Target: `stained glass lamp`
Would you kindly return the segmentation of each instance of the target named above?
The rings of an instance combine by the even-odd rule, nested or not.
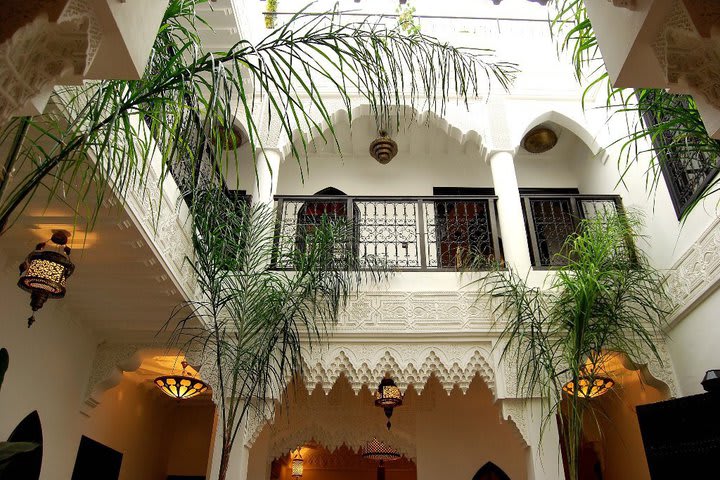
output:
[[[401,406],[403,401],[403,396],[400,390],[392,379],[387,377],[382,379],[375,394],[375,405],[384,409],[385,414],[388,420],[386,425],[389,431],[391,427],[390,419],[394,408]]]
[[[182,375],[167,375],[158,377],[153,381],[161,391],[172,398],[184,400],[194,397],[202,393],[208,389],[208,385],[200,379],[193,376],[187,372],[188,363],[184,360],[181,364],[183,368]]]
[[[47,299],[52,298],[63,298],[66,293],[66,281],[74,271],[75,267],[69,257],[70,249],[67,244],[70,233],[63,230],[56,230],[49,241],[38,244],[19,267],[20,275],[18,286],[32,295],[30,304],[33,313],[28,319],[28,328],[35,322],[35,312],[41,309]]]

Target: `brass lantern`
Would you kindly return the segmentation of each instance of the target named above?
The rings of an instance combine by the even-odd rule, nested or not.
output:
[[[403,396],[400,390],[392,379],[392,378],[387,377],[382,379],[375,394],[375,405],[384,409],[385,414],[388,420],[386,424],[388,431],[391,427],[390,417],[392,417],[393,409],[402,405],[403,400]]]
[[[158,377],[153,381],[159,389],[168,396],[181,400],[192,398],[208,389],[208,385],[206,383],[187,372],[187,367],[190,365],[185,361],[181,362],[183,370],[181,375],[167,375]]]
[[[31,294],[31,306],[33,313],[28,319],[28,328],[35,322],[34,313],[41,308],[48,298],[64,298],[66,291],[66,281],[74,271],[75,267],[69,257],[70,249],[67,244],[70,233],[63,230],[55,230],[50,240],[36,245],[35,250],[30,253],[19,267],[20,275],[18,286]]]
[[[386,132],[381,130],[378,137],[371,142],[369,149],[370,155],[383,165],[388,163],[398,154],[398,147],[396,142],[390,138]]]
[[[298,449],[292,461],[291,466],[292,472],[291,474],[293,478],[302,478],[303,474],[304,461]]]
[[[608,392],[613,386],[615,382],[611,378],[589,374],[578,377],[577,386],[572,380],[566,383],[562,388],[569,396],[574,395],[577,389],[577,396],[580,398],[588,399],[600,396]]]

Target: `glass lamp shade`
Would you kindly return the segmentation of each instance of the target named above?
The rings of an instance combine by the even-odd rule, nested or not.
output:
[[[70,253],[70,248],[66,246],[69,233],[64,231],[55,231],[51,239],[47,242],[38,244],[19,267],[20,275],[18,286],[31,294],[31,306],[33,314],[28,320],[28,327],[34,322],[34,312],[41,309],[47,299],[52,298],[63,298],[66,293],[66,281],[74,271],[75,267],[69,257]]]
[[[373,440],[367,443],[362,450],[362,457],[365,458],[377,461],[391,461],[399,459],[401,455],[398,451],[380,441],[373,437]]]
[[[188,374],[186,371],[188,363],[184,361],[182,363],[183,371],[181,375],[166,375],[155,378],[154,382],[161,391],[172,398],[184,400],[194,397],[207,390],[208,386],[205,382]]]
[[[384,408],[394,408],[402,405],[403,399],[402,393],[391,378],[383,378],[378,387],[378,391],[375,394],[375,405]]]
[[[577,396],[580,398],[596,398],[608,392],[613,386],[615,382],[611,378],[605,377],[582,376],[578,378],[577,387],[573,381],[568,381],[562,388],[567,394],[572,396],[577,388]]]
[[[293,478],[299,478],[303,476],[303,461],[302,457],[299,452],[294,456],[291,464],[292,474],[291,474]]]

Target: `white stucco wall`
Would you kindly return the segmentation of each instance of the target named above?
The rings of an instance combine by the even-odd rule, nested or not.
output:
[[[49,300],[36,317],[37,321],[31,328],[27,329],[27,318],[30,314],[29,295],[16,287],[17,269],[5,268],[0,276],[0,296],[3,308],[0,314],[0,346],[7,348],[10,356],[10,365],[0,392],[0,439],[5,440],[18,423],[33,410],[37,410],[41,421],[44,441],[41,480],[70,479],[80,439],[83,416],[80,409],[96,348],[95,341],[73,316],[56,300]]]

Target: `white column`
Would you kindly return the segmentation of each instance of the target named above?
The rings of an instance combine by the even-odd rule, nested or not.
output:
[[[226,477],[226,480],[247,480],[249,450],[245,445],[244,430],[242,427],[231,449],[229,464]],[[222,451],[222,429],[219,423],[221,419],[217,417],[211,454],[210,463],[207,470],[208,475],[207,478],[214,480],[218,478]]]
[[[272,204],[277,188],[280,166],[282,155],[280,151],[276,149],[265,148],[264,150],[258,149],[256,156],[256,176],[252,193],[252,199],[253,203],[259,203]]]
[[[520,196],[512,154],[507,151],[498,151],[490,154],[489,158],[495,191],[498,198],[497,205],[497,211],[504,255],[506,263],[513,268],[523,277],[530,268],[530,256]]]
[[[528,441],[530,445],[530,452],[532,471],[528,472],[528,480],[561,480],[565,478],[560,447],[560,441],[555,419],[550,419],[541,434],[542,424],[548,412],[542,408],[541,399],[528,399],[526,406],[526,417],[528,421]]]

